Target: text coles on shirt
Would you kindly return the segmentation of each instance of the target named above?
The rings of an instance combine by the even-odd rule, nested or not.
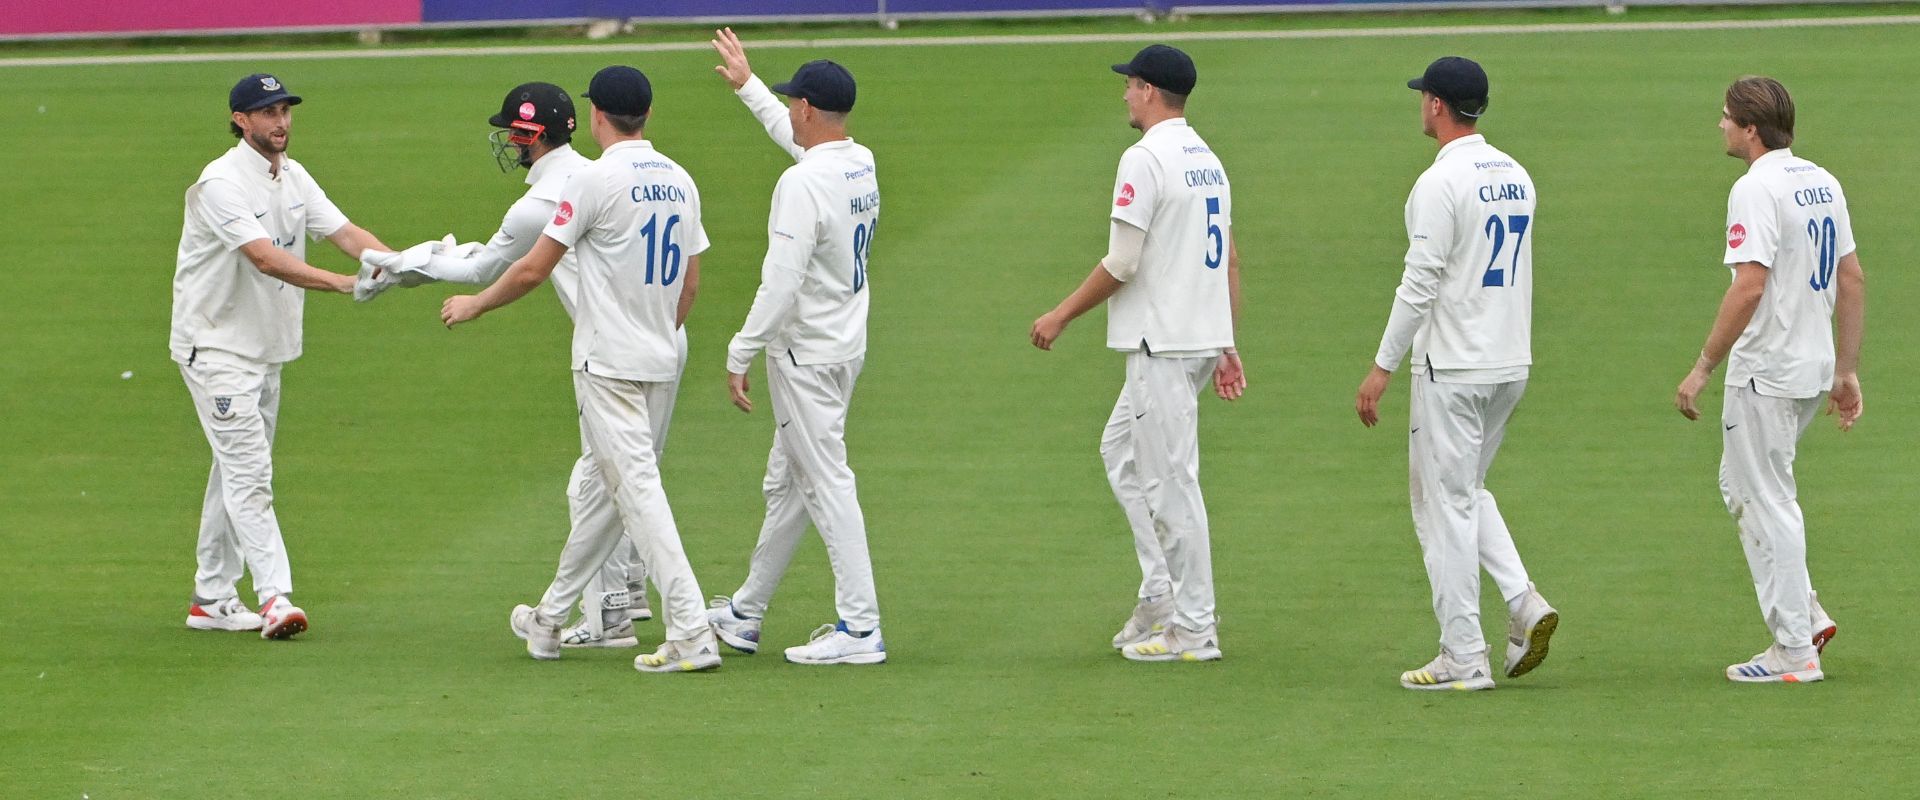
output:
[[[686,202],[686,194],[681,187],[663,184],[634,185],[630,191],[630,198],[634,203],[651,202],[669,202],[682,203]]]
[[[1830,187],[1822,186],[1806,189],[1798,190],[1793,193],[1793,198],[1796,206],[1803,207],[1833,203],[1833,194]]]
[[[1493,184],[1480,186],[1478,190],[1478,199],[1482,202],[1495,202],[1509,200],[1527,200],[1526,188],[1523,184],[1508,183],[1506,184]]]

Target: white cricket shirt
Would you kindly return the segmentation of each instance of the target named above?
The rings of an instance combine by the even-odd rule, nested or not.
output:
[[[542,233],[573,249],[579,272],[574,314],[572,369],[603,377],[648,382],[677,380],[679,368],[675,319],[687,260],[707,250],[708,240],[702,224],[699,195],[691,177],[679,165],[642,140],[626,140],[608,147],[599,159],[580,167],[564,185],[553,217]]]
[[[210,359],[253,364],[279,364],[301,355],[304,290],[262,273],[238,248],[254,240],[266,240],[305,262],[307,237],[324,238],[348,224],[348,220],[300,164],[283,154],[278,175],[273,175],[270,161],[243,141],[205,167],[196,182],[185,192],[185,213],[174,278],[170,346],[171,358],[182,364]]]
[[[1231,240],[1231,192],[1222,162],[1182,117],[1156,124],[1122,155],[1115,184],[1111,218],[1146,232],[1139,264],[1131,275],[1113,275],[1126,284],[1108,300],[1108,348],[1130,352],[1145,349],[1152,355],[1209,356],[1233,345],[1233,326],[1227,261]]]
[[[1759,394],[1785,398],[1812,398],[1832,388],[1835,366],[1832,320],[1836,290],[1833,285],[1839,259],[1856,251],[1848,208],[1839,182],[1824,169],[1781,148],[1762,155],[1734,185],[1728,200],[1726,266],[1756,261],[1769,269],[1760,305],[1729,353],[1726,385],[1749,385]]]
[[[1533,218],[1538,195],[1528,173],[1519,163],[1475,134],[1454,140],[1440,149],[1433,164],[1418,179],[1407,201],[1404,214],[1409,245],[1394,311],[1374,360],[1382,369],[1395,370],[1411,345],[1415,367],[1432,380],[1462,383],[1501,383],[1526,379],[1530,363]]]
[[[513,263],[526,255],[552,220],[561,198],[562,189],[572,175],[593,162],[567,144],[553,149],[536,161],[528,170],[525,180],[530,189],[510,206],[496,232],[481,249],[467,259],[473,268],[466,282],[489,284],[497,280]],[[561,259],[552,273],[552,280],[563,307],[571,318],[574,314],[579,280],[577,257],[571,249]]]
[[[816,145],[801,152],[795,165],[784,171],[775,188],[768,223],[769,243],[762,269],[762,280],[747,318],[728,346],[728,371],[744,374],[759,351],[798,365],[835,364],[862,357],[866,348],[868,308],[867,267],[881,203],[872,151],[848,138]],[[767,122],[771,106],[746,97],[758,79],[741,88],[742,96],[781,146],[791,145],[790,132],[782,142],[781,129]]]

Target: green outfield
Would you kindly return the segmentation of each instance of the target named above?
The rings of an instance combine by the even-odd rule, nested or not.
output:
[[[569,324],[549,289],[455,332],[437,324],[444,287],[307,300],[306,356],[287,368],[275,486],[309,632],[288,644],[183,629],[208,452],[165,342],[183,188],[228,145],[223,94],[241,74],[270,69],[301,95],[291,149],[355,221],[398,247],[451,232],[484,239],[524,186],[492,165],[484,125],[506,88],[533,79],[582,90],[594,70],[617,59],[648,71],[657,94],[649,135],[699,181],[711,240],[664,477],[702,588],[715,595],[738,586],[757,531],[770,416],[742,416],[725,401],[723,352],[756,287],[769,194],[786,161],[697,52],[0,69],[0,107],[9,119],[0,409],[0,798],[1045,797],[1910,797],[1920,793],[1915,501],[1920,240],[1913,233],[1920,25],[1848,28],[1184,42],[1201,70],[1189,116],[1230,170],[1246,295],[1240,342],[1251,386],[1240,403],[1203,402],[1203,448],[1226,661],[1210,665],[1125,663],[1106,643],[1129,610],[1138,569],[1095,448],[1122,374],[1096,312],[1044,354],[1026,343],[1028,324],[1079,282],[1104,249],[1107,197],[1119,154],[1132,141],[1112,64],[1140,45],[1091,43],[752,51],[759,73],[784,76],[806,58],[834,56],[861,81],[853,132],[878,155],[887,221],[873,249],[871,345],[849,428],[893,660],[880,668],[797,668],[766,652],[701,676],[638,675],[630,651],[569,652],[561,663],[534,663],[507,630],[508,609],[543,590],[566,532],[564,483],[579,443],[566,359]],[[1437,697],[1403,691],[1396,675],[1431,658],[1437,634],[1407,506],[1404,377],[1389,391],[1385,425],[1363,430],[1351,408],[1399,279],[1405,192],[1433,155],[1404,81],[1446,53],[1476,57],[1493,75],[1488,137],[1528,166],[1537,182],[1535,372],[1490,482],[1537,583],[1563,614],[1549,661],[1492,693]],[[1804,439],[1799,462],[1814,579],[1841,628],[1818,686],[1731,686],[1720,670],[1767,644],[1741,551],[1715,489],[1720,432],[1670,407],[1728,281],[1720,262],[1726,190],[1745,167],[1721,154],[1720,92],[1746,72],[1780,77],[1799,101],[1799,152],[1845,182],[1869,287],[1864,421],[1844,436],[1823,418]],[[817,537],[804,546],[766,622],[769,645],[795,644],[833,615],[830,579]],[[322,243],[313,261],[346,272],[349,262]]]

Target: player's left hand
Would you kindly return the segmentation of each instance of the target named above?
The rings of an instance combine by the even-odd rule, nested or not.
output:
[[[1067,323],[1050,312],[1039,318],[1034,322],[1030,332],[1030,340],[1037,348],[1050,351],[1054,342],[1065,330]]]
[[[474,295],[458,295],[447,298],[443,305],[441,316],[444,325],[450,329],[456,325],[476,319],[484,313],[478,297]]]
[[[753,403],[748,395],[750,388],[748,377],[746,373],[729,373],[728,378],[729,393],[733,404],[743,412],[750,413],[753,407]]]
[[[1371,366],[1370,371],[1357,391],[1356,400],[1356,411],[1363,425],[1370,428],[1379,422],[1379,402],[1390,382],[1392,374],[1376,365]]]
[[[1696,420],[1701,416],[1696,401],[1709,379],[1709,374],[1696,367],[1681,382],[1676,393],[1675,406],[1678,411],[1689,420]]]
[[[1827,414],[1832,415],[1837,412],[1839,416],[1839,426],[1842,431],[1849,431],[1864,412],[1864,401],[1857,374],[1836,375],[1829,397]]]
[[[728,27],[715,31],[715,37],[710,43],[722,59],[723,63],[714,67],[715,72],[728,81],[734,90],[738,91],[751,79],[753,74],[742,44],[737,36]]]
[[[1234,401],[1243,395],[1247,384],[1242,363],[1237,352],[1224,352],[1218,359],[1214,373],[1214,385],[1217,396],[1224,400]]]

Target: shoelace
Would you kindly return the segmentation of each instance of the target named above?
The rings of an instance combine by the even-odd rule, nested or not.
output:
[[[836,626],[831,624],[823,624],[814,630],[809,639],[809,644],[819,641],[831,635],[836,631]]]

